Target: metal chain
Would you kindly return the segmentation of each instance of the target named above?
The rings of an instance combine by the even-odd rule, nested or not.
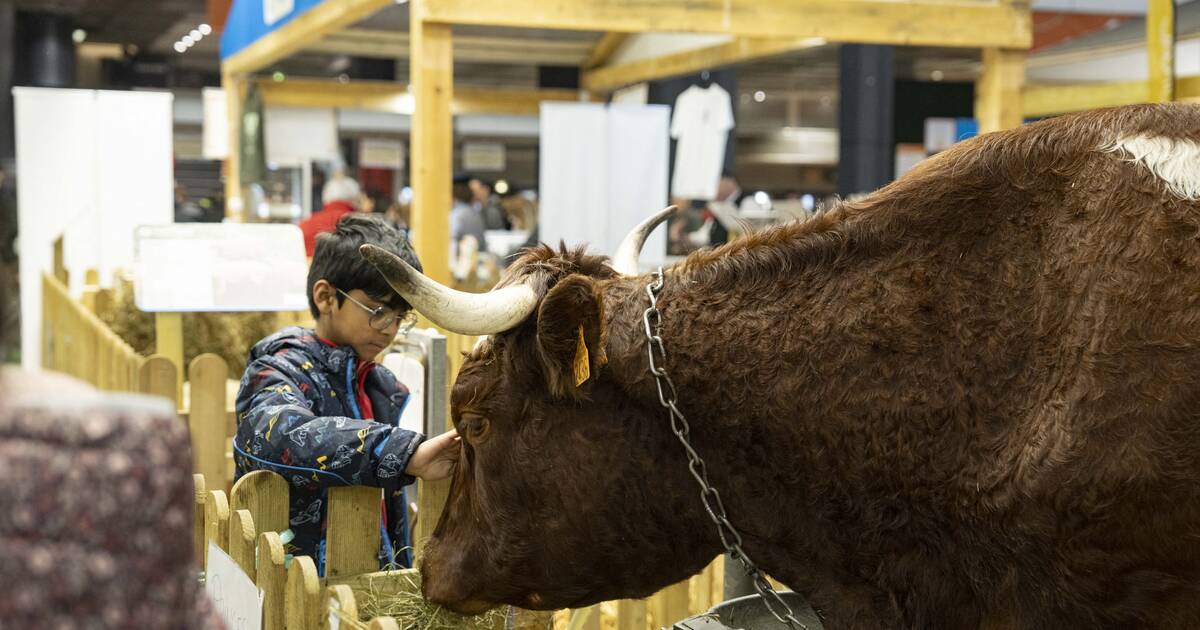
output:
[[[690,425],[677,406],[678,397],[675,385],[665,370],[666,354],[661,334],[662,317],[657,305],[657,295],[664,286],[664,275],[661,267],[654,273],[656,279],[645,288],[651,305],[643,313],[644,328],[648,343],[649,372],[654,376],[660,403],[669,413],[671,428],[687,453],[689,470],[700,486],[702,502],[717,529],[720,539],[727,553],[741,564],[747,575],[753,575],[753,585],[765,605],[774,617],[794,630],[809,630],[795,616],[794,612],[770,584],[761,570],[748,556],[742,548],[743,541],[740,534],[728,518],[718,491],[709,483],[706,464],[690,443]]]

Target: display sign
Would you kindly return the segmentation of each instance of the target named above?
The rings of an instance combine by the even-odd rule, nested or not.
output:
[[[383,168],[401,170],[404,166],[404,156],[403,143],[397,140],[373,138],[365,138],[360,142],[359,157],[359,166],[370,168]]]
[[[305,285],[307,270],[302,233],[295,225],[269,224],[175,224],[138,227],[135,232],[135,303],[143,312],[196,312],[295,311],[308,309]]]
[[[228,630],[262,630],[263,594],[230,556],[223,551],[213,542],[209,542],[207,557],[207,568],[205,576],[205,590],[212,601],[217,612],[223,619]]]
[[[263,22],[268,26],[273,25],[281,19],[291,13],[294,9],[294,0],[263,0]]]
[[[467,142],[463,144],[463,168],[467,171],[504,171],[506,164],[505,146],[500,143]]]

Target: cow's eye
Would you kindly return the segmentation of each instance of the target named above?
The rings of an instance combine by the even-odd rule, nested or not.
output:
[[[462,432],[466,438],[472,441],[477,441],[483,439],[487,433],[490,423],[485,417],[473,414],[468,414],[463,416],[462,423]]]

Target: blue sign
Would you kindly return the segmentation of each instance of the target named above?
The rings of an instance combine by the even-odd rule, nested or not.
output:
[[[227,19],[221,39],[220,54],[222,60],[229,58],[322,2],[324,0],[234,0]]]

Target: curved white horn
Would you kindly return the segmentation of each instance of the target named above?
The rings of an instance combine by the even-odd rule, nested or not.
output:
[[[364,244],[359,249],[360,254],[381,272],[390,286],[410,303],[416,310],[439,326],[453,332],[470,335],[489,335],[506,331],[521,323],[534,311],[538,299],[531,287],[523,284],[515,285],[479,294],[463,292],[446,287],[430,279],[396,255],[374,245]]]
[[[612,259],[612,266],[614,270],[623,275],[638,275],[638,259],[646,238],[658,225],[678,211],[678,206],[672,205],[652,215],[633,228],[622,241]]]

